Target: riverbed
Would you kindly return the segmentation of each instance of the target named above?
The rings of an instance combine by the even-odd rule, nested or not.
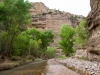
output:
[[[42,61],[39,61],[28,63],[24,65],[13,68],[8,70],[0,71],[0,75],[42,75],[42,72],[44,72],[46,64],[46,61],[44,60],[40,60]]]
[[[51,59],[48,60],[46,61],[47,60],[42,60],[29,63],[25,64],[21,66],[16,67],[8,70],[0,71],[0,75],[81,75],[67,68],[63,63],[59,62],[59,60]]]

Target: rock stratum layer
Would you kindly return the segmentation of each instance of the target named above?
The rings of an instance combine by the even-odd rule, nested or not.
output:
[[[54,44],[53,42],[52,46],[56,46],[57,48],[59,39],[58,34],[59,33],[61,26],[62,28],[62,25],[68,24],[72,26],[72,27],[76,27],[83,18],[84,20],[84,17],[82,16],[74,15],[67,12],[60,11],[55,9],[50,9],[47,7],[41,2],[36,2],[31,4],[33,5],[32,9],[30,9],[30,12],[32,16],[32,25],[31,25],[27,28],[35,27],[41,30],[52,30],[52,31],[54,34]]]
[[[87,21],[89,29],[89,35],[88,48],[87,47],[88,52],[88,56],[90,60],[93,60],[100,61],[100,0],[90,0],[91,11],[90,12],[87,17]]]

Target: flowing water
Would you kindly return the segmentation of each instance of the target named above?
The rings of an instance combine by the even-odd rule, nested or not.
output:
[[[29,63],[28,64],[17,67],[14,68],[9,70],[1,71],[0,70],[0,75],[42,75],[43,71],[44,72],[46,64],[46,61],[39,61],[35,62]]]

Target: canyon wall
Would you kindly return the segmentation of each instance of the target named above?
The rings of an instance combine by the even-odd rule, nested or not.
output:
[[[32,24],[28,26],[28,28],[35,27],[41,30],[52,30],[52,31],[54,34],[54,43],[51,45],[57,47],[58,46],[59,36],[58,36],[60,29],[63,25],[68,24],[72,26],[72,27],[76,27],[79,23],[79,22],[85,18],[86,17],[84,17],[80,15],[81,16],[77,15],[74,15],[67,12],[61,11],[54,9],[50,9],[47,7],[41,2],[36,2],[31,4],[33,5],[32,9],[30,9],[30,11],[32,18]]]
[[[87,17],[87,21],[89,30],[89,35],[88,48],[87,47],[88,52],[88,56],[91,61],[96,60],[96,61],[100,61],[100,0],[90,0],[91,11],[90,12]]]

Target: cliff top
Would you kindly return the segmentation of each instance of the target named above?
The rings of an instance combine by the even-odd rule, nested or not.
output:
[[[32,8],[31,10],[30,8],[30,12],[33,12],[34,10],[35,14],[33,15],[44,14],[42,15],[49,14],[56,14],[54,15],[58,14],[62,14],[74,17],[86,18],[84,16],[80,15],[70,14],[72,13],[67,12],[54,9],[50,9],[46,6],[45,5],[44,3],[40,2],[32,2],[33,7]]]

